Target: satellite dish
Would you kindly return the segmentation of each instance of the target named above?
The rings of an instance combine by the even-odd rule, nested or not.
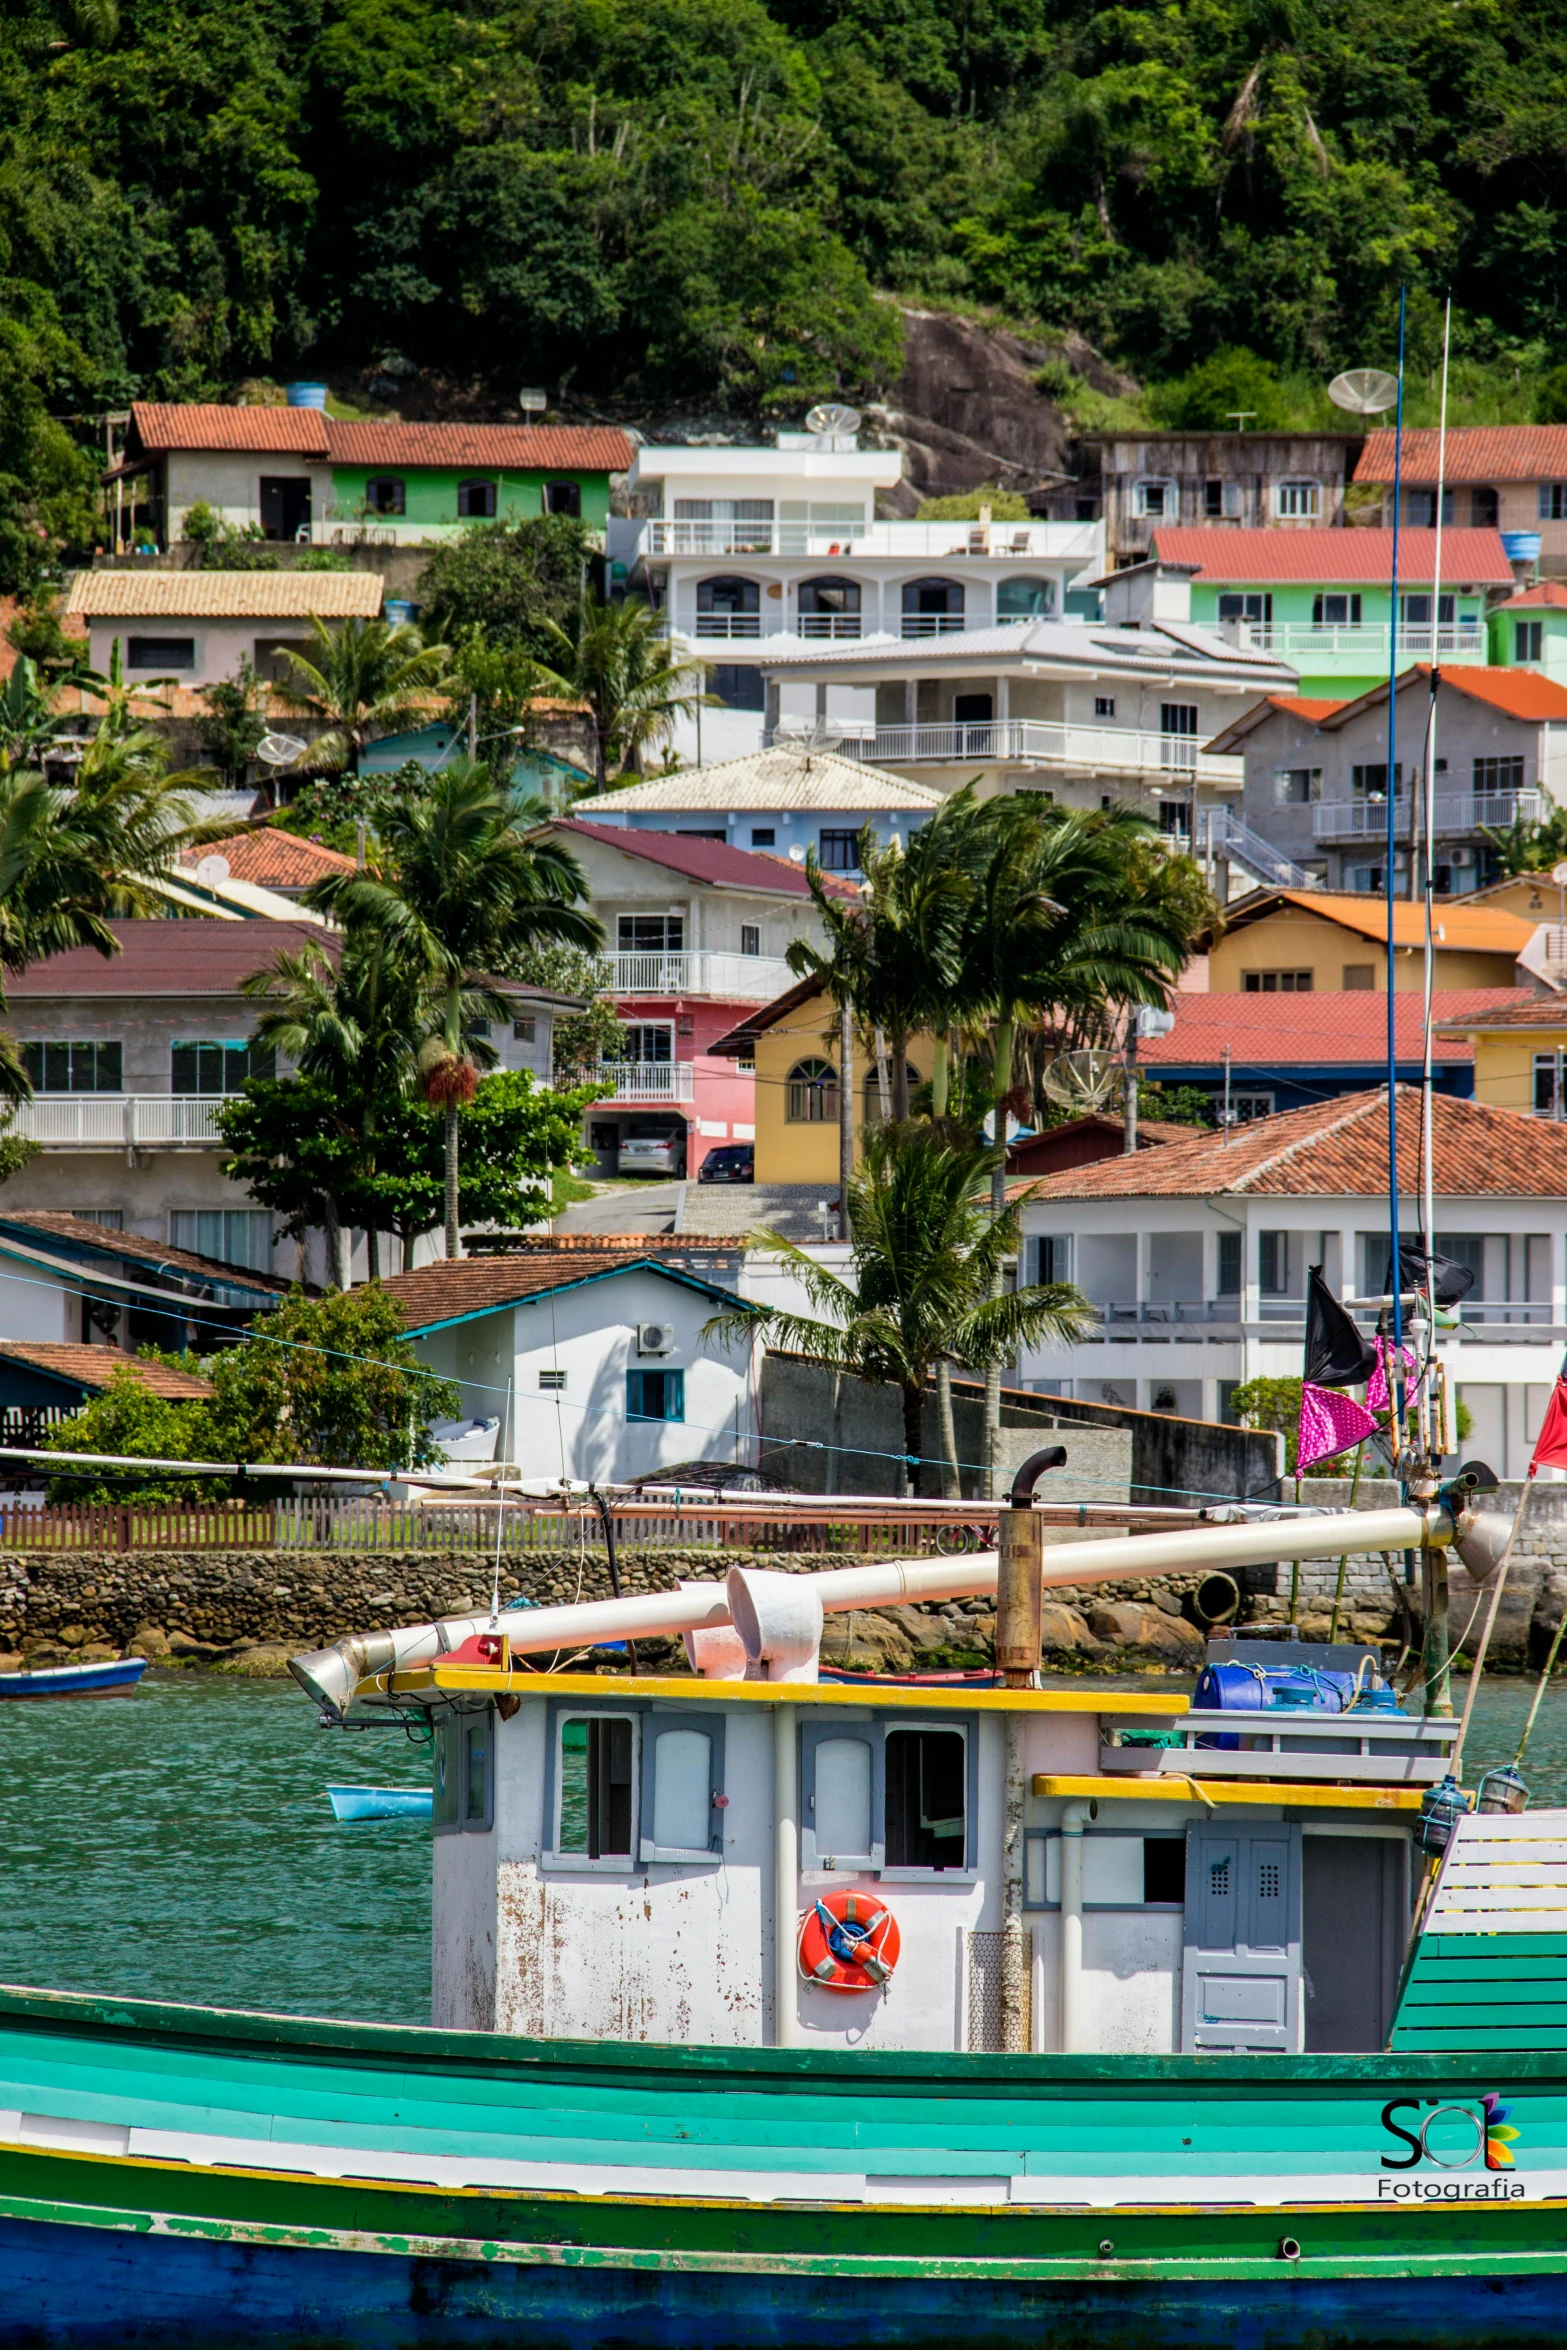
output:
[[[807,851],[801,844],[792,844],[788,853],[791,860],[798,863],[804,863]]]
[[[847,405],[835,401],[814,405],[805,418],[806,429],[814,434],[857,434],[862,422],[861,412]]]
[[[267,732],[256,746],[256,755],[265,763],[275,768],[281,768],[292,764],[305,754],[308,744],[301,739],[274,732]]]
[[[1393,407],[1398,399],[1398,379],[1385,371],[1377,369],[1353,369],[1336,376],[1327,388],[1330,400],[1341,408],[1362,415],[1379,414]]]
[[[231,879],[231,867],[226,857],[216,853],[210,853],[201,857],[196,866],[196,878],[203,886],[216,887]]]
[[[1550,880],[1560,888],[1567,887],[1567,859],[1557,863],[1550,871]]]
[[[1098,1108],[1108,1097],[1122,1078],[1123,1070],[1119,1055],[1107,1049],[1091,1048],[1070,1052],[1056,1058],[1046,1066],[1043,1076],[1043,1089],[1048,1099],[1058,1106],[1082,1113]]]

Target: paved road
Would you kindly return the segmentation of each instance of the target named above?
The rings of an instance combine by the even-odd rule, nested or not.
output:
[[[662,1233],[671,1231],[684,1184],[675,1181],[657,1182],[646,1181],[570,1206],[554,1219],[554,1229],[560,1233]]]

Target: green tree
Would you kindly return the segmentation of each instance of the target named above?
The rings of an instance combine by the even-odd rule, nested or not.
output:
[[[993,485],[983,485],[976,489],[950,495],[925,498],[920,502],[916,520],[960,520],[977,521],[982,507],[987,509],[994,522],[1027,521],[1030,517],[1030,510],[1025,498],[1015,490]]]
[[[399,727],[443,686],[449,657],[447,646],[427,643],[412,624],[350,618],[332,627],[312,614],[310,621],[311,656],[289,653],[285,694],[302,710],[324,723],[327,730],[312,745],[305,762],[311,770],[358,772],[360,756],[371,738]]]
[[[564,623],[580,601],[593,548],[581,521],[553,514],[535,520],[474,525],[432,552],[417,584],[423,625],[458,649],[476,640],[496,652],[544,661],[551,656],[550,623]]]
[[[0,770],[29,769],[68,732],[67,722],[57,709],[55,693],[43,683],[34,661],[25,655],[18,658],[0,687]]]
[[[95,468],[57,415],[57,409],[88,404],[96,381],[91,359],[62,328],[54,302],[41,286],[9,277],[0,279],[0,592],[13,595],[34,591],[65,547],[90,545],[96,524]]]
[[[1162,383],[1150,394],[1149,405],[1158,424],[1172,431],[1216,432],[1241,430],[1266,431],[1287,428],[1294,419],[1274,368],[1242,346],[1225,345],[1178,378]]]
[[[527,947],[508,959],[502,975],[550,992],[584,1000],[581,1012],[557,1011],[552,1022],[552,1074],[557,1084],[572,1086],[593,1077],[603,1063],[624,1059],[624,1030],[612,991],[613,969],[607,958],[580,948],[551,944]]]
[[[1237,1386],[1231,1394],[1230,1409],[1235,1424],[1246,1428],[1275,1431],[1285,1437],[1285,1474],[1297,1475],[1298,1444],[1303,1382],[1298,1376],[1280,1377],[1258,1377]]]
[[[596,782],[604,789],[612,769],[639,768],[646,753],[666,741],[676,720],[707,701],[704,665],[673,655],[662,617],[640,596],[606,604],[589,593],[563,622],[549,621],[546,632],[553,646],[555,666],[539,672],[543,690],[581,699],[591,711],[596,747]]]
[[[226,784],[235,789],[241,786],[266,730],[265,692],[248,657],[242,657],[236,677],[199,689],[208,714],[196,722],[196,736]]]
[[[902,1398],[907,1492],[919,1493],[924,1399],[938,1362],[980,1366],[1009,1358],[1021,1344],[1072,1342],[1090,1325],[1093,1310],[1070,1284],[1027,1285],[1000,1294],[998,1276],[1017,1250],[1017,1205],[996,1216],[977,1202],[997,1154],[986,1147],[955,1144],[928,1130],[901,1128],[869,1135],[862,1169],[851,1185],[852,1260],[848,1278],[841,1278],[796,1244],[764,1230],[756,1238],[786,1263],[816,1310],[813,1317],[776,1308],[738,1309],[713,1317],[706,1334],[735,1339],[759,1323],[774,1346],[814,1355],[862,1378],[896,1383]],[[941,1436],[949,1491],[959,1472],[949,1413]]]
[[[1553,808],[1549,816],[1538,823],[1519,818],[1508,828],[1481,827],[1482,834],[1496,852],[1503,875],[1547,872],[1567,854],[1567,809]]]
[[[510,1018],[510,1002],[492,983],[507,958],[536,943],[554,942],[593,950],[602,944],[602,926],[578,904],[587,892],[580,868],[569,850],[540,827],[543,810],[517,807],[510,795],[496,791],[483,767],[458,759],[433,776],[428,793],[389,810],[382,835],[386,863],[382,872],[333,875],[313,887],[306,902],[374,935],[439,1008],[423,1045],[425,1098],[443,1105],[446,1121],[446,1248],[449,1258],[459,1255],[459,1109],[473,1097],[478,1074],[469,1035],[474,1017]]]

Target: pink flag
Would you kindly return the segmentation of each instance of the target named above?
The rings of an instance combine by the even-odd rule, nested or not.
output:
[[[1377,1364],[1367,1385],[1366,1405],[1369,1410],[1378,1412],[1388,1409],[1390,1404],[1389,1377],[1397,1352],[1390,1340],[1379,1337],[1375,1341]],[[1412,1403],[1419,1390],[1418,1360],[1413,1348],[1406,1346],[1401,1349],[1406,1383],[1406,1403]]]
[[[1301,1473],[1322,1460],[1349,1449],[1378,1428],[1375,1417],[1346,1394],[1303,1383],[1296,1471]]]

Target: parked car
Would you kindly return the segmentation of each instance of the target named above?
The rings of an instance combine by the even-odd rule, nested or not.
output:
[[[749,1184],[754,1182],[755,1151],[752,1142],[723,1146],[709,1151],[701,1163],[698,1173],[698,1182]]]
[[[618,1146],[617,1165],[619,1173],[641,1175],[679,1175],[684,1171],[685,1147],[683,1135],[666,1133],[623,1136]]]

